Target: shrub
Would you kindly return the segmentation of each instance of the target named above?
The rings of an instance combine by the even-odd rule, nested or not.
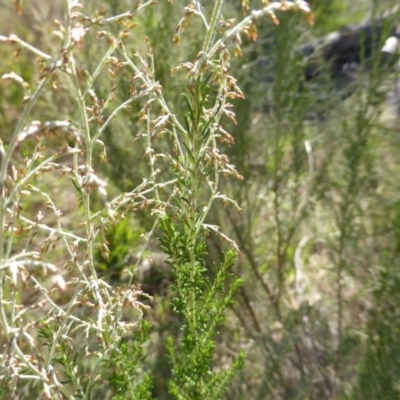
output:
[[[1,41],[37,58],[30,78],[12,71],[3,75],[6,85],[20,85],[24,96],[13,132],[0,142],[0,317],[2,336],[1,374],[3,397],[74,398],[151,398],[151,377],[144,367],[149,327],[144,318],[150,299],[133,281],[137,267],[159,228],[163,233],[161,243],[174,273],[172,308],[181,320],[181,333],[167,341],[171,365],[170,394],[177,399],[221,398],[232,377],[244,363],[241,353],[219,371],[214,367],[217,329],[241,282],[228,271],[234,266],[238,247],[217,226],[206,220],[215,201],[238,208],[236,201],[221,193],[219,183],[223,176],[242,179],[222,150],[221,143],[233,145],[233,138],[222,128],[223,118],[236,119],[228,101],[243,97],[230,70],[229,41],[233,41],[240,53],[241,34],[256,40],[255,21],[266,16],[278,23],[275,11],[290,9],[300,10],[310,19],[311,13],[305,2],[274,2],[250,13],[237,23],[222,18],[223,0],[216,1],[208,18],[198,2],[185,8],[174,37],[175,46],[184,40],[184,30],[193,18],[203,26],[204,38],[191,59],[179,60],[173,71],[183,86],[169,98],[158,81],[164,54],[154,50],[152,41],[146,37],[136,40],[134,50],[129,45],[130,36],[143,33],[146,21],[141,15],[147,12],[147,22],[152,18],[152,2],[137,3],[131,11],[110,15],[105,7],[86,15],[77,0],[65,0],[64,5],[65,19],[56,23],[56,28],[43,27],[47,36],[53,28],[54,41],[49,39],[39,48],[13,34],[0,37]],[[146,212],[152,217],[136,263],[128,272],[128,283],[114,285],[99,276],[100,265],[98,250],[104,258],[123,256],[109,248],[106,232],[110,225],[119,224],[132,212]],[[135,129],[135,158],[130,160],[107,159],[107,142],[119,135],[118,128],[131,118]],[[225,252],[223,262],[215,268],[214,279],[207,274],[205,237],[209,232],[228,242],[236,249]],[[100,162],[113,164],[127,163],[133,174],[121,185],[126,191],[109,190],[98,166]],[[96,51],[88,57],[86,43],[95,43]],[[176,94],[183,95],[183,104],[175,106]],[[117,3],[109,1],[110,9],[118,9]],[[248,2],[243,1],[244,11],[248,12]],[[21,12],[23,3],[15,2]]]

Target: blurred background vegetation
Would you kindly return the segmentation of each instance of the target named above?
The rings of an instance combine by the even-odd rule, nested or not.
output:
[[[258,42],[244,42],[243,56],[231,59],[232,71],[245,95],[245,99],[235,101],[237,124],[227,125],[236,145],[226,149],[231,161],[245,178],[241,181],[225,180],[223,190],[243,208],[241,215],[231,208],[215,207],[209,221],[221,226],[223,232],[237,242],[242,251],[234,270],[245,282],[218,336],[218,355],[220,363],[243,350],[247,353],[246,364],[231,386],[227,399],[367,399],[390,400],[400,398],[400,92],[398,59],[383,62],[381,50],[387,38],[400,32],[400,13],[383,19],[380,28],[372,27],[371,47],[367,52],[367,34],[360,34],[357,48],[338,66],[336,59],[324,60],[320,39],[333,32],[346,33],[350,26],[375,18],[379,19],[392,13],[397,1],[335,0],[312,0],[311,5],[315,13],[315,25],[311,28],[304,23],[302,15],[279,14],[280,26],[274,26],[268,21],[258,21]],[[183,107],[179,80],[170,80],[170,70],[181,62],[195,59],[194,51],[202,41],[201,25],[195,18],[180,47],[173,47],[172,38],[187,1],[175,0],[172,4],[163,0],[140,15],[130,43],[131,50],[144,48],[143,39],[146,35],[154,49],[156,76],[178,114]],[[169,286],[173,280],[157,242],[153,242],[148,249],[149,260],[140,265],[137,280],[155,298],[146,316],[153,326],[146,365],[153,378],[153,397],[160,400],[169,399],[167,388],[169,361],[165,355],[164,339],[179,332],[179,321],[171,315]],[[140,142],[130,145],[141,130],[133,104],[133,111],[109,126],[103,137],[110,162],[96,166],[115,193],[128,190],[145,176],[142,163],[135,161],[144,154]],[[55,19],[63,19],[60,2],[28,1],[18,16],[11,1],[1,1],[0,35],[16,34],[28,42],[50,51],[54,41],[50,39]],[[144,212],[139,212],[107,230],[111,253],[107,261],[97,254],[99,272],[115,285],[124,283],[124,268],[134,263],[141,234],[153,225]],[[0,88],[0,136],[6,142],[21,111],[21,92],[6,81]],[[34,115],[41,120],[68,118],[76,112],[72,101],[60,90],[57,96],[49,92],[37,103]],[[0,45],[0,75],[15,69],[29,83],[38,73],[32,55],[22,51],[16,64],[10,46]],[[96,10],[102,3],[110,16],[130,9],[131,0],[95,0],[84,6]],[[226,244],[211,235],[209,239],[208,266],[220,261]],[[99,53],[96,38],[88,36],[85,40],[84,61],[89,69]],[[240,0],[228,0],[224,10],[225,18],[241,18]],[[128,96],[130,75],[117,80],[116,96]],[[65,197],[64,219],[72,219],[78,208]],[[47,192],[65,191],[55,179],[43,180]],[[96,82],[96,93],[109,92],[109,78]],[[36,202],[24,206],[34,215],[42,200]],[[304,51],[311,43],[317,50],[310,55]],[[201,3],[207,8],[214,3],[210,0]],[[260,6],[259,2],[251,1],[251,7]]]

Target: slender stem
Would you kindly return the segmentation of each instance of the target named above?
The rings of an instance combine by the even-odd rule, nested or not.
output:
[[[89,81],[85,90],[82,95],[83,98],[85,98],[87,94],[93,85],[94,82],[100,73],[106,63],[111,55],[115,50],[117,47],[119,42],[118,40],[114,38],[109,38],[112,39],[112,45],[108,48],[106,52],[98,64],[95,70],[91,75]]]
[[[51,56],[43,52],[26,42],[21,39],[12,33],[9,37],[7,37],[0,35],[0,41],[15,43],[19,44],[22,47],[30,51],[40,57],[46,60],[51,60],[52,58]]]
[[[186,135],[186,130],[181,124],[175,115],[171,111],[166,102],[161,94],[154,90],[153,95],[167,115],[170,115],[171,120],[174,127],[172,131],[180,156],[184,158],[184,152],[180,144],[179,138],[175,128],[177,128],[182,134]],[[128,55],[124,46],[122,44],[119,48],[119,50],[124,57],[129,66],[133,69],[138,76],[147,87],[149,89],[155,89],[155,84],[149,78],[142,73],[139,69],[132,61]]]
[[[221,16],[223,4],[224,4],[224,0],[216,0],[209,25],[203,45],[202,50],[205,53],[207,53],[212,43],[213,38],[214,38]]]
[[[212,57],[225,42],[229,38],[233,36],[242,31],[244,27],[248,25],[253,21],[258,19],[265,15],[271,14],[271,13],[282,8],[282,2],[272,2],[267,6],[260,10],[255,10],[249,15],[231,29],[225,32],[222,37],[213,44],[211,48],[207,49],[207,57]],[[306,13],[311,11],[308,5],[305,1],[285,1],[285,7],[287,10],[298,7],[304,12]]]
[[[2,155],[2,159],[0,173],[0,321],[4,331],[5,336],[9,337],[9,327],[4,307],[3,287],[5,272],[2,268],[3,263],[5,262],[4,255],[5,228],[6,209],[8,201],[7,196],[6,179],[12,155],[18,143],[18,135],[22,130],[27,118],[31,111],[47,81],[48,77],[42,80],[24,110],[11,137],[7,151]]]
[[[199,0],[193,0],[194,4],[196,5],[197,11],[195,11],[196,15],[199,15],[202,20],[204,26],[207,30],[209,29],[209,25],[204,14],[203,9]]]
[[[125,108],[134,101],[135,101],[151,93],[152,89],[148,89],[144,91],[139,93],[135,96],[133,96],[124,102],[119,105],[111,114],[98,130],[98,131],[94,136],[91,142],[92,144],[92,148],[93,148],[101,134],[104,132],[107,127],[118,113]]]

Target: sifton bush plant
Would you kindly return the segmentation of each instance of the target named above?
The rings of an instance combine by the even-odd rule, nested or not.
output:
[[[172,308],[181,320],[181,335],[169,339],[167,346],[171,363],[170,396],[177,399],[220,399],[232,377],[244,363],[241,353],[226,366],[215,366],[215,338],[226,311],[240,285],[240,280],[229,273],[239,248],[217,226],[206,220],[215,202],[238,208],[237,202],[219,191],[222,177],[241,178],[222,150],[221,144],[233,145],[233,138],[222,127],[226,118],[236,121],[229,100],[243,97],[230,70],[230,48],[232,43],[240,53],[241,36],[257,39],[256,20],[268,18],[277,25],[276,11],[299,10],[311,21],[311,12],[305,1],[264,2],[262,8],[250,12],[248,1],[241,1],[245,15],[239,23],[222,17],[223,0],[217,0],[207,16],[198,0],[185,7],[173,39],[176,46],[185,39],[184,30],[190,27],[191,19],[199,19],[205,35],[194,59],[179,60],[172,73],[184,82],[181,91],[185,105],[183,114],[177,114],[158,81],[155,67],[164,61],[154,57],[153,44],[146,36],[136,50],[128,47],[131,36],[140,31],[141,14],[154,5],[151,0],[120,14],[109,14],[104,6],[89,16],[77,0],[64,0],[64,18],[59,18],[52,33],[56,40],[46,48],[39,48],[14,34],[0,36],[1,42],[14,48],[17,53],[30,53],[36,58],[33,77],[28,81],[13,70],[3,75],[3,90],[19,85],[24,94],[21,111],[12,132],[0,135],[0,295],[1,349],[0,372],[2,398],[37,398],[60,399],[89,398],[142,399],[151,398],[152,379],[145,362],[149,325],[144,318],[150,300],[133,281],[138,266],[156,232],[162,230],[161,244],[174,275]],[[137,211],[148,212],[152,217],[151,229],[145,234],[137,263],[127,270],[129,278],[127,285],[112,285],[98,275],[97,251],[107,259],[111,250],[106,239],[107,228]],[[147,173],[127,191],[111,196],[104,178],[96,171],[97,159],[105,163],[120,163],[118,159],[108,161],[104,135],[119,135],[112,127],[125,118],[136,118],[139,122],[133,146],[142,144],[145,153],[139,158],[128,161],[131,169],[139,168]],[[211,280],[207,274],[205,237],[211,233],[231,244],[234,250],[226,251]],[[85,40],[95,37],[97,51],[92,59],[86,59]],[[129,89],[121,104],[115,100],[122,80]],[[97,85],[107,77],[107,84],[100,90]],[[17,10],[22,12],[22,3],[16,1]],[[48,100],[61,108],[51,106],[45,107]],[[156,7],[171,7],[166,3]],[[127,73],[130,81],[123,80]]]

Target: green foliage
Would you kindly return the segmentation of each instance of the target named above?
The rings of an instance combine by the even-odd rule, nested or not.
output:
[[[144,346],[150,334],[150,325],[144,320],[138,330],[133,334],[133,338],[129,339],[123,338],[113,352],[111,357],[106,363],[107,367],[110,371],[108,379],[114,391],[113,400],[121,400],[125,399],[136,400],[145,400],[152,399],[151,392],[152,381],[148,373],[143,374],[142,367],[145,356]]]
[[[323,34],[328,34],[336,30],[340,29],[349,24],[361,22],[364,17],[365,9],[358,3],[356,7],[350,2],[346,2],[338,0],[313,0],[311,4],[315,13],[316,19],[315,28]]]
[[[142,234],[141,229],[127,218],[115,224],[111,224],[103,228],[103,240],[98,245],[96,255],[96,268],[106,276],[109,280],[118,280],[123,270],[129,266],[129,259],[133,248],[136,248],[141,234]]]
[[[398,296],[399,281],[398,264],[388,267],[378,278],[378,289],[373,293],[377,303],[376,307],[372,310],[367,330],[368,335],[366,342],[364,357],[360,365],[360,371],[359,386],[354,390],[353,399],[374,399],[379,398],[383,400],[395,399],[399,397],[400,355],[400,348],[399,344],[400,336],[400,330],[398,306],[399,294]]]
[[[205,249],[204,243],[188,243],[184,233],[177,231],[170,218],[164,218],[161,225],[166,237],[161,239],[164,251],[168,254],[168,261],[172,266],[175,277],[173,308],[175,312],[183,316],[183,324],[181,328],[181,336],[177,342],[170,336],[168,340],[167,347],[173,370],[173,377],[170,383],[170,393],[177,399],[220,399],[228,384],[231,379],[243,365],[244,359],[242,354],[233,362],[232,366],[221,371],[215,371],[212,367],[215,349],[215,340],[220,323],[225,319],[224,314],[233,301],[234,296],[241,284],[240,279],[232,277],[229,271],[235,262],[236,254],[231,251],[226,253],[223,263],[217,268],[214,280],[210,282],[207,277],[204,263]],[[224,286],[227,280],[230,280],[228,287]]]

